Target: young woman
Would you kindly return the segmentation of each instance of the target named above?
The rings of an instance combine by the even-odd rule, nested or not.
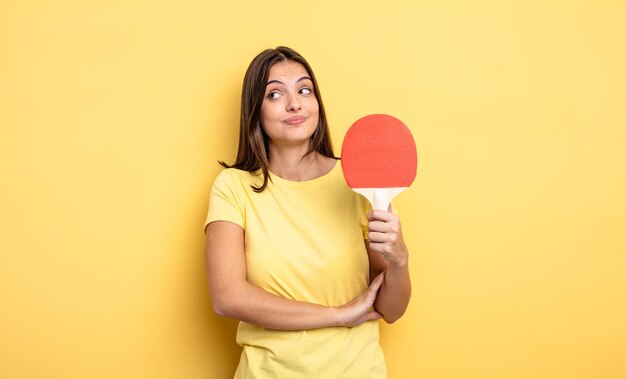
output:
[[[408,304],[411,290],[408,268],[408,252],[403,240],[399,218],[389,211],[371,211],[367,201],[348,187],[332,149],[325,113],[316,79],[307,61],[291,48],[279,47],[261,52],[250,64],[244,78],[241,109],[239,147],[236,162],[221,172],[213,184],[206,224],[206,258],[212,305],[218,315],[240,320],[236,341],[244,348],[234,378],[387,378],[385,362],[379,343],[378,318],[392,323],[402,316]]]

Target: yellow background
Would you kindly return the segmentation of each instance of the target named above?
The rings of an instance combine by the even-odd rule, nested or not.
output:
[[[315,69],[327,109],[337,154],[348,125],[367,113],[389,113],[403,120],[414,133],[420,155],[417,182],[397,199],[410,252],[414,294],[404,319],[381,330],[391,378],[626,378],[626,3],[621,1],[249,1],[2,1],[0,8],[0,376],[4,378],[227,378],[232,374],[240,352],[234,341],[236,322],[216,317],[210,308],[204,268],[202,228],[212,181],[219,171],[218,158],[232,162],[236,149],[241,78],[251,58],[263,48],[284,44],[302,52]]]

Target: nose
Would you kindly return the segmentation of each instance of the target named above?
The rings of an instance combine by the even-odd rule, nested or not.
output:
[[[290,96],[289,100],[287,104],[287,110],[290,111],[297,111],[301,109],[301,107],[300,103],[297,98],[297,96]]]

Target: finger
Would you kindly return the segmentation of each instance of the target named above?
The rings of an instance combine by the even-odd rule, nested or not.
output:
[[[366,304],[368,308],[372,306],[376,300],[378,292],[384,281],[384,276],[381,272],[372,282],[366,293],[366,295],[363,300],[365,304]]]
[[[376,311],[370,311],[366,314],[365,315],[365,320],[363,321],[368,321],[377,320],[381,318],[382,318],[382,314]]]
[[[391,254],[393,250],[387,242],[377,242],[369,241],[369,247],[371,251],[377,252],[384,255],[383,256],[387,254]]]
[[[368,311],[368,312],[362,315],[351,323],[349,326],[354,327],[368,321],[378,320],[378,319],[382,318],[382,314],[379,313],[375,311]]]
[[[375,292],[377,292],[384,280],[384,276],[385,274],[383,270],[372,282],[369,288],[373,290]]]
[[[394,221],[385,222],[376,220],[368,223],[368,231],[387,232],[393,231],[397,231],[399,228],[399,224]]]
[[[369,221],[378,220],[385,221],[385,222],[398,219],[398,216],[390,212],[379,210],[374,209],[368,213],[367,217]]]
[[[390,233],[385,233],[370,231],[372,232],[368,232],[367,237],[368,241],[370,241],[370,243],[381,243],[390,242],[392,237],[388,234]]]
[[[371,305],[375,301],[377,294],[377,293],[383,282],[384,278],[384,273],[381,273],[373,280],[368,288],[365,293],[365,297],[364,301],[370,304]]]

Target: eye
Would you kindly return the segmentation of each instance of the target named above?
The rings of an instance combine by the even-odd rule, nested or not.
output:
[[[300,94],[307,95],[312,94],[312,90],[311,89],[307,87],[304,87],[300,89]]]
[[[277,91],[272,91],[268,93],[267,97],[270,101],[278,99],[280,97],[280,93]]]

